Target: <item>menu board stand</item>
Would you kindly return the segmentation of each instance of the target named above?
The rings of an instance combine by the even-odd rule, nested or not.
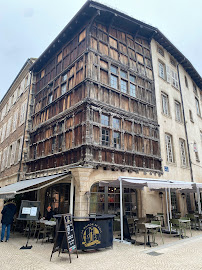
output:
[[[28,246],[29,238],[30,240],[31,229],[31,225],[30,221],[37,221],[38,219],[40,206],[40,202],[38,201],[32,201],[22,200],[20,209],[19,213],[18,220],[24,220],[28,222],[28,232],[27,241],[26,245],[21,247],[20,249],[31,249],[32,247],[33,246]]]
[[[67,249],[69,254],[70,264],[71,262],[71,253],[75,252],[76,250],[77,257],[78,259],[78,253],[77,248],[76,241],[73,224],[72,217],[72,215],[68,214],[63,214],[65,215],[61,215],[58,226],[57,225],[56,237],[55,237],[53,249],[51,254],[50,261],[51,261],[53,253],[57,251],[59,252],[58,257],[60,254],[62,250]]]
[[[31,249],[32,248],[32,244],[31,246],[28,246],[28,241],[29,243],[31,229],[30,228],[31,226],[30,221],[29,219],[29,229],[27,238],[27,242],[26,245],[21,247],[20,249]]]

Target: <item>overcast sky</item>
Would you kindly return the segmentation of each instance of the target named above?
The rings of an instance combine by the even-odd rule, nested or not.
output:
[[[73,1],[67,0],[0,0],[0,100],[9,88],[16,76],[28,58],[35,57],[39,57],[42,53],[76,13],[86,1],[84,0],[77,0]],[[99,1],[133,17],[158,28],[191,62],[200,75],[202,76],[202,6],[202,0],[171,0],[167,1],[157,0],[104,0]]]

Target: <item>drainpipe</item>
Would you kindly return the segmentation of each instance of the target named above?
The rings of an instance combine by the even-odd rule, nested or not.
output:
[[[184,109],[184,105],[181,86],[180,80],[179,67],[179,62],[177,65],[177,69],[179,81],[179,88],[181,97],[182,107],[183,117],[184,123],[185,133],[187,145],[188,153],[188,157],[190,169],[191,181],[192,182],[194,182],[193,175],[192,165],[190,153],[190,149],[189,145],[188,136],[186,124],[185,113]]]
[[[32,73],[33,72],[29,71],[30,75],[30,80],[28,93],[27,104],[26,112],[25,117],[24,127],[23,136],[22,146],[21,151],[21,155],[19,163],[19,167],[17,177],[17,182],[21,181],[20,180],[20,173],[22,165],[22,160],[24,147],[25,135],[26,131],[26,127],[28,115],[29,103],[30,97],[31,85]]]

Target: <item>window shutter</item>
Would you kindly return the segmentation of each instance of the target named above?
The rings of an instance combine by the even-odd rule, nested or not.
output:
[[[167,81],[169,83],[171,83],[171,77],[170,68],[167,64],[166,67]]]
[[[18,156],[18,161],[20,161],[21,157],[22,148],[23,140],[23,136],[21,136],[20,139],[19,149]]]
[[[10,165],[13,165],[15,161],[15,157],[16,151],[17,141],[15,141],[12,146],[12,150],[11,154]]]

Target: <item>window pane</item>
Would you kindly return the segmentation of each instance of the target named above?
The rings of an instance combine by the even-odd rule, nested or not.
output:
[[[127,93],[127,81],[121,79],[121,91],[125,93]]]
[[[117,74],[118,72],[118,68],[114,66],[111,66],[111,72]]]
[[[108,146],[109,144],[109,131],[106,129],[102,129],[102,145]]]
[[[103,115],[101,115],[101,124],[109,126],[109,116]]]
[[[61,94],[64,94],[66,91],[66,83],[62,85],[61,90]]]
[[[120,133],[118,132],[113,132],[114,147],[116,148],[120,148]]]
[[[136,86],[134,84],[130,83],[130,95],[134,97],[136,97]]]
[[[111,86],[117,89],[118,87],[118,78],[116,76],[112,75],[111,76]]]
[[[130,81],[134,83],[135,83],[135,77],[131,75],[130,76]]]
[[[120,119],[114,118],[113,119],[113,128],[120,129]]]
[[[127,73],[126,72],[121,70],[120,73],[121,77],[125,78],[126,80],[127,76]]]

